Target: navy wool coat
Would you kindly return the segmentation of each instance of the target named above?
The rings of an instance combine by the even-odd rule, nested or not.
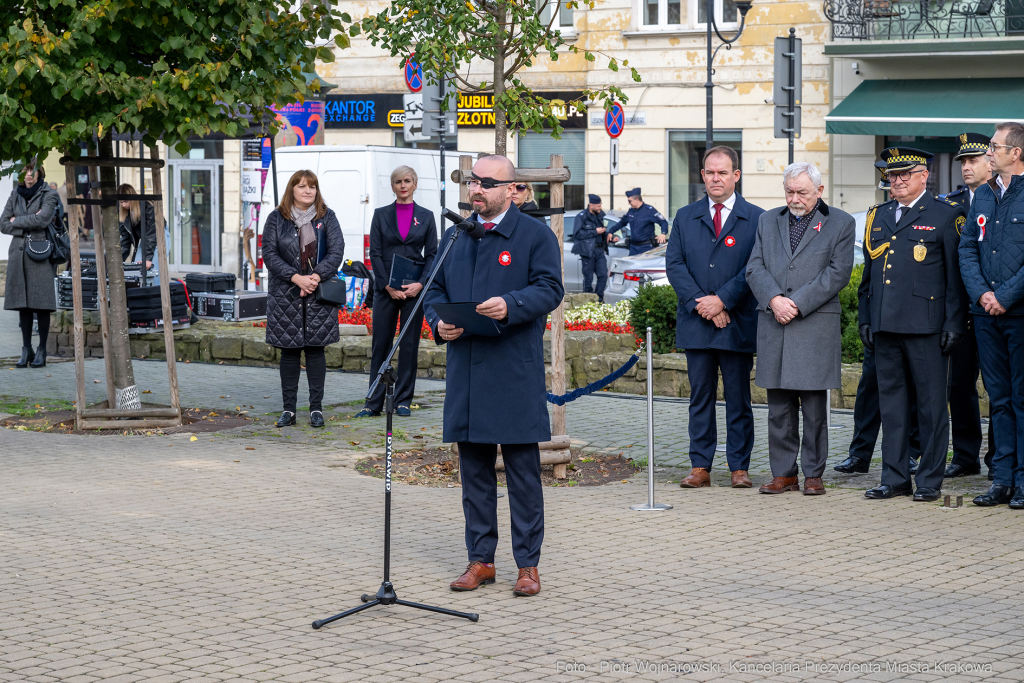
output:
[[[506,300],[508,315],[497,338],[464,334],[448,344],[446,373],[447,389],[444,405],[443,439],[447,442],[462,442],[508,444],[531,443],[550,440],[550,423],[547,409],[543,341],[547,315],[561,303],[564,293],[561,275],[561,251],[554,233],[539,221],[524,215],[512,204],[500,223],[478,240],[466,235],[459,236],[424,299],[425,317],[439,345],[447,343],[436,334],[440,320],[432,304],[454,302],[481,302],[499,295]],[[446,244],[456,228],[447,229],[441,243]]]
[[[371,222],[370,235],[370,256],[374,279],[374,286],[377,291],[383,291],[389,284],[394,255],[400,255],[422,266],[422,272],[418,282],[424,286],[429,276],[436,254],[438,241],[436,225],[432,211],[418,204],[414,204],[413,221],[406,239],[402,239],[397,226],[396,202],[376,209]]]
[[[667,248],[666,259],[667,276],[678,296],[676,347],[690,350],[711,349],[748,353],[756,352],[757,318],[757,304],[746,281],[746,265],[756,239],[758,220],[764,210],[751,204],[738,194],[718,240],[715,236],[713,220],[707,196],[677,211]],[[732,320],[721,330],[696,312],[696,298],[716,294],[722,301]]]

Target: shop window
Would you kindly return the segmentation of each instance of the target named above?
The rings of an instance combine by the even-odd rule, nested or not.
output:
[[[557,140],[551,137],[549,132],[541,134],[531,133],[523,133],[518,140],[518,167],[523,168],[549,168],[551,154],[562,154],[565,167],[569,168],[571,177],[564,187],[564,206],[566,210],[579,210],[585,208],[585,131],[563,131],[561,139]],[[550,191],[547,183],[534,183],[534,192],[535,200],[540,208],[550,208]]]
[[[672,217],[679,209],[704,197],[706,193],[701,174],[701,164],[706,145],[704,130],[668,131],[668,141],[669,153],[668,157],[669,195],[667,216]],[[729,146],[736,150],[742,161],[742,132],[737,130],[716,130],[714,134],[715,145]],[[742,175],[736,189],[742,195]]]

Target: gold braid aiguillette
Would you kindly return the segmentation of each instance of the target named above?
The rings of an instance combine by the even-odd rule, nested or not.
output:
[[[864,239],[864,243],[871,259],[874,260],[881,256],[889,247],[888,242],[873,248],[871,244],[870,234],[873,221],[877,208],[877,206],[870,208],[866,218],[866,225]]]

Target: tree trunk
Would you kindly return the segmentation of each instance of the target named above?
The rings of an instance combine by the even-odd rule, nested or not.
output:
[[[109,285],[109,348],[116,398],[116,406],[107,406],[128,409],[141,409],[140,397],[135,383],[130,351],[128,331],[129,321],[128,316],[124,272],[120,244],[118,205],[102,206],[102,225],[106,273]],[[102,166],[100,171],[101,196],[105,197],[116,194],[116,172],[113,166]],[[100,158],[113,158],[113,146],[110,132],[100,140],[99,153]]]
[[[505,111],[499,100],[505,89],[504,76],[505,57],[506,53],[505,44],[506,34],[504,30],[496,36],[496,42],[493,63],[493,83],[495,126],[495,154],[503,156],[507,155],[507,121]],[[498,24],[505,24],[507,13],[503,4],[498,3],[495,13]]]

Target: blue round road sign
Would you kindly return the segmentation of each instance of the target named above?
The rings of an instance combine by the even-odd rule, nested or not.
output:
[[[605,116],[605,127],[609,137],[616,138],[620,136],[624,129],[624,110],[620,103],[614,101],[610,111],[606,111]]]
[[[417,62],[413,61],[412,57],[408,57],[405,63],[404,70],[404,76],[407,86],[412,92],[416,93],[421,91],[423,86],[423,75],[421,67]]]

